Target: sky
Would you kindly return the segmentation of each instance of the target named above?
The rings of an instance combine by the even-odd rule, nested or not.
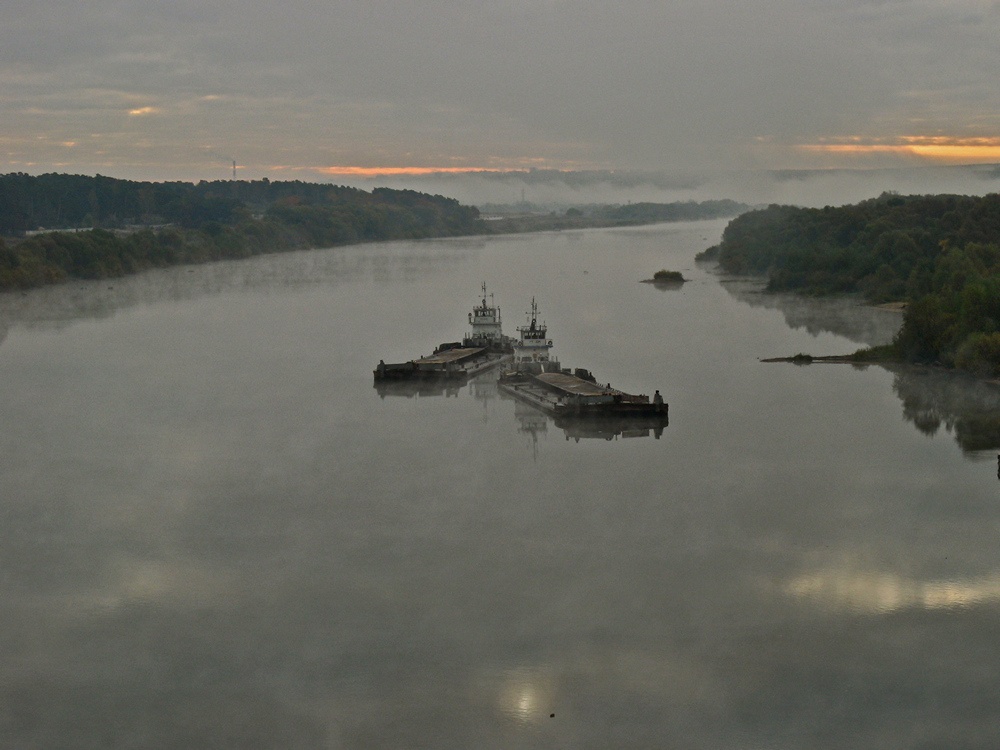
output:
[[[344,182],[485,170],[643,170],[678,176],[789,169],[877,169],[1000,162],[1000,3],[977,0],[615,0],[494,0],[488,3],[436,0],[4,0],[0,8],[0,172],[66,172],[152,180],[229,179],[236,161],[238,177]]]

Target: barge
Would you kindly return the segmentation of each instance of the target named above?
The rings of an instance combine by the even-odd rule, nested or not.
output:
[[[379,362],[374,371],[374,380],[398,380],[427,378],[432,379],[465,379],[500,366],[510,359],[509,355],[492,352],[487,348],[449,347],[443,344],[444,348],[437,348],[432,355],[403,363],[388,364],[383,361]]]
[[[573,371],[561,368],[560,363],[551,353],[553,342],[548,336],[547,325],[538,322],[538,306],[533,298],[528,325],[519,327],[520,340],[514,343],[511,368],[499,378],[498,387],[506,393],[554,417],[622,418],[639,419],[650,426],[665,426],[668,418],[668,406],[658,391],[652,396],[630,394],[596,382],[596,378],[587,370],[579,368]]]
[[[510,371],[501,376],[498,387],[505,392],[554,417],[606,417],[610,415],[634,418],[652,418],[650,426],[661,422],[665,424],[668,418],[668,405],[657,390],[653,396],[630,394],[606,385],[601,385],[582,374],[587,371],[578,371],[574,375],[567,371],[534,373],[519,371]]]
[[[487,300],[485,282],[481,303],[475,305],[468,317],[472,330],[461,342],[444,343],[437,347],[431,355],[401,363],[387,363],[382,359],[373,371],[375,382],[430,379],[451,380],[463,380],[496,368],[510,361],[513,351],[513,339],[502,334],[502,324],[499,307]]]

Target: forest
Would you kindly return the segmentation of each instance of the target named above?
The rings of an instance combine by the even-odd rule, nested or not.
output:
[[[979,197],[952,195],[906,196],[886,193],[877,198],[847,206],[816,209],[774,205],[740,215],[727,225],[720,244],[699,255],[700,260],[716,259],[724,271],[734,274],[766,274],[769,292],[792,291],[812,295],[854,293],[871,303],[906,302],[903,325],[891,345],[856,352],[857,360],[889,359],[936,364],[965,370],[982,377],[1000,377],[1000,194]]]
[[[29,288],[76,279],[97,279],[121,276],[152,268],[238,258],[292,249],[330,247],[362,242],[634,224],[734,215],[747,207],[728,201],[717,201],[594,207],[592,213],[575,210],[485,222],[477,209],[450,198],[413,191],[376,188],[370,192],[350,187],[295,181],[136,182],[101,176],[0,174],[0,291]]]
[[[22,289],[74,279],[93,279],[119,276],[157,267],[244,257],[290,249],[333,246],[368,241],[474,234],[482,230],[478,210],[445,197],[379,187],[370,192],[352,188],[301,182],[239,181],[188,183],[133,182],[98,176],[9,174],[0,176],[0,234],[8,237],[0,240],[0,290]],[[38,233],[38,228],[60,230]]]

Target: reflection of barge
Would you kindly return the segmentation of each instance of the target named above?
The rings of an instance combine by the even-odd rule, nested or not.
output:
[[[435,397],[457,397],[464,386],[463,382],[450,379],[443,380],[439,379],[395,380],[386,379],[384,380],[376,380],[374,386],[380,398],[393,397],[418,398]]]
[[[577,443],[582,439],[601,439],[609,441],[618,438],[649,437],[651,430],[655,439],[659,439],[668,423],[667,413],[643,415],[613,414],[589,416],[582,419],[577,419],[570,416],[555,417],[555,425],[564,431],[566,440],[574,439]]]
[[[508,390],[500,390],[501,399],[514,401],[514,415],[520,426],[519,432],[530,434],[534,443],[537,443],[538,437],[546,434],[550,421],[562,431],[567,441],[572,440],[576,442],[591,439],[610,441],[621,438],[654,437],[659,440],[668,422],[666,414],[638,415],[618,414],[594,415],[578,418],[573,415],[563,415],[552,417],[519,397],[515,398]]]
[[[388,364],[381,360],[373,372],[375,381],[432,379],[463,380],[495,368],[509,361],[511,357],[512,347],[511,338],[503,336],[499,306],[487,302],[486,287],[484,282],[482,302],[474,307],[468,318],[473,331],[460,342],[442,344],[430,356],[401,363]]]

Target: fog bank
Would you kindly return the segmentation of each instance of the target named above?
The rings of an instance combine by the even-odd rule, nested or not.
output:
[[[864,170],[801,170],[722,172],[706,174],[624,171],[571,171],[537,170],[506,172],[437,173],[416,176],[392,176],[337,178],[331,181],[370,190],[375,187],[402,188],[449,196],[471,205],[497,204],[512,205],[523,203],[553,207],[605,203],[696,201],[730,199],[753,205],[777,203],[814,207],[849,204],[875,197],[887,191],[903,194],[955,194],[982,195],[1000,190],[1000,165],[972,165],[953,167],[922,167]]]

